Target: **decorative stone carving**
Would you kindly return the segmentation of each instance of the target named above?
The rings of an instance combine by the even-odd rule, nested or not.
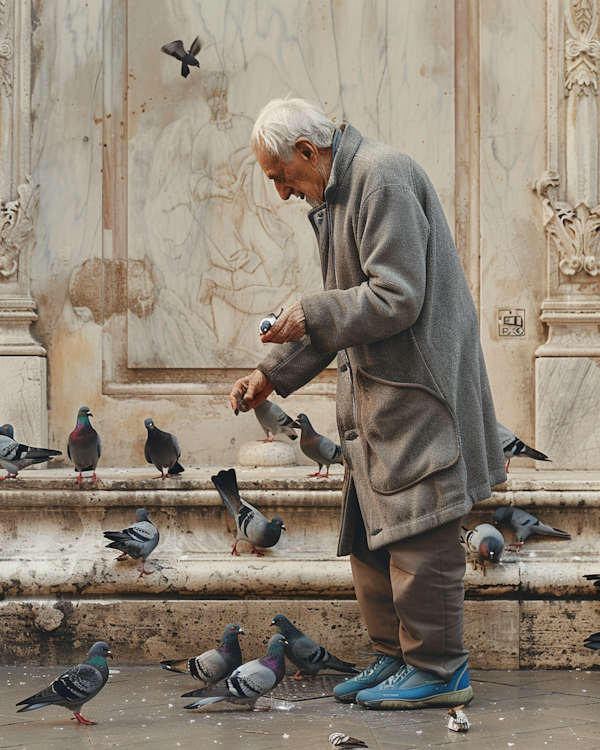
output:
[[[598,25],[597,0],[568,0],[566,11],[566,24],[570,37],[566,37],[565,44],[566,72],[565,85],[568,94],[573,90],[580,95],[590,95],[589,88],[598,89],[598,61],[600,54],[600,43],[594,38]]]
[[[8,98],[12,95],[12,77],[9,62],[13,56],[13,43],[11,38],[6,37],[0,41],[0,80]],[[6,18],[6,0],[0,0],[0,31],[5,26]]]
[[[563,274],[571,276],[582,270],[595,277],[600,271],[596,255],[600,240],[600,204],[591,209],[582,201],[574,207],[567,202],[559,201],[548,193],[557,189],[559,182],[559,174],[547,170],[533,185],[543,205],[543,221],[545,229],[553,241],[559,256],[559,267]]]
[[[18,186],[19,199],[7,202],[0,200],[0,282],[13,276],[17,272],[20,252],[27,244],[33,228],[33,215],[39,195],[39,186],[35,185],[31,176],[27,175],[27,183]]]

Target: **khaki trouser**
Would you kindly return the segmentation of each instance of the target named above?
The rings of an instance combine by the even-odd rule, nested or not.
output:
[[[353,550],[350,557],[358,603],[376,651],[395,656],[401,656],[411,666],[431,671],[446,681],[464,663],[469,653],[463,646],[463,611],[464,589],[463,578],[466,565],[465,552],[459,541],[461,519],[449,523],[373,552],[368,549],[362,518],[357,524]]]

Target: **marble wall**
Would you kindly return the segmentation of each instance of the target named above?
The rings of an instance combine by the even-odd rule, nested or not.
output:
[[[480,312],[481,336],[499,417],[529,443],[535,443],[535,353],[548,336],[539,315],[547,290],[547,244],[540,202],[531,185],[547,168],[547,10],[560,0],[486,0],[311,2],[304,0],[202,0],[32,0],[31,172],[40,188],[29,269],[31,291],[40,315],[32,330],[48,354],[49,441],[63,449],[80,404],[90,405],[104,440],[106,465],[143,465],[144,418],[179,434],[185,464],[231,464],[243,443],[262,434],[252,415],[232,417],[226,398],[231,382],[265,354],[256,332],[259,317],[321,286],[315,243],[301,201],[281,202],[258,168],[247,144],[253,120],[267,100],[291,92],[317,101],[337,123],[348,119],[364,134],[405,150],[426,168],[441,198]],[[285,403],[288,412],[318,414],[317,429],[335,437],[334,374],[329,370]],[[161,45],[180,37],[188,46],[197,34],[202,44],[197,67],[184,79],[177,61],[161,52]],[[524,335],[501,337],[501,311],[524,311]]]

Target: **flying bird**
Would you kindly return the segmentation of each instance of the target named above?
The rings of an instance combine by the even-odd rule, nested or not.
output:
[[[86,661],[68,670],[54,680],[50,686],[15,705],[24,707],[17,712],[25,712],[52,705],[62,706],[71,710],[80,724],[93,725],[97,723],[83,717],[80,712],[82,706],[98,694],[107,682],[109,671],[106,659],[113,656],[107,643],[102,641],[94,644],[89,651]]]
[[[181,61],[181,74],[185,79],[189,74],[189,66],[200,67],[196,57],[201,49],[201,44],[198,35],[192,43],[190,49],[186,52],[185,48],[181,40],[176,40],[162,46],[161,50],[165,53]]]
[[[546,455],[532,448],[519,439],[511,430],[498,422],[497,425],[499,437],[506,461],[505,469],[507,472],[512,457],[526,457],[534,459],[538,461],[552,461]]]
[[[104,532],[104,537],[112,542],[105,547],[119,550],[123,553],[115,560],[124,561],[128,556],[134,559],[142,559],[141,571],[138,580],[144,575],[149,575],[154,571],[147,571],[144,565],[148,557],[156,547],[159,541],[159,533],[156,527],[149,521],[147,511],[141,507],[136,512],[134,525],[124,529],[120,532],[116,531],[110,531]]]
[[[340,660],[298,629],[286,616],[280,614],[275,616],[270,625],[278,627],[278,632],[283,635],[287,643],[284,647],[285,655],[298,669],[293,679],[301,680],[305,674],[310,680],[323,669],[329,669],[348,674],[356,674],[361,671],[353,664]]]
[[[183,694],[182,697],[200,697],[201,699],[183,707],[187,709],[199,708],[214,703],[226,700],[234,704],[248,705],[254,710],[269,710],[269,706],[256,708],[255,704],[258,699],[267,694],[281,682],[285,674],[285,658],[284,653],[285,639],[282,635],[277,633],[270,638],[266,655],[258,659],[243,664],[232,673],[230,677],[212,687],[199,689]]]
[[[293,426],[296,423],[284,411],[279,405],[267,399],[254,408],[254,412],[259,423],[267,437],[261,442],[272,442],[277,434],[285,434],[292,440],[296,440],[298,437]]]
[[[36,448],[22,444],[14,440],[14,431],[13,426],[9,424],[5,424],[0,429],[0,468],[7,470],[7,476],[0,477],[0,480],[11,478],[16,478],[20,470],[35,464],[47,462],[52,460],[54,456],[62,455],[61,451],[50,449],[40,448]]]
[[[341,447],[335,443],[330,439],[316,432],[306,415],[301,412],[298,416],[293,426],[301,429],[300,447],[304,454],[309,458],[318,464],[318,472],[308,475],[310,477],[320,477],[325,478],[329,476],[329,468],[331,464],[342,464]],[[326,473],[321,475],[321,469],[324,464],[326,468]]]
[[[242,540],[248,542],[257,556],[264,556],[260,550],[272,547],[279,541],[282,530],[286,529],[282,518],[276,516],[270,521],[257,509],[240,497],[237,482],[235,469],[231,468],[227,471],[223,470],[211,478],[222,499],[224,504],[236,521],[237,537],[232,550],[232,554],[240,555],[237,551],[237,543]]]
[[[511,529],[515,533],[517,540],[516,544],[511,545],[514,549],[518,550],[531,535],[553,536],[567,540],[571,539],[571,535],[566,532],[550,526],[543,523],[533,515],[522,509],[515,506],[503,506],[495,510],[493,520],[498,526],[503,524]]]
[[[147,438],[144,451],[147,462],[153,464],[161,474],[161,478],[170,477],[174,474],[179,474],[185,470],[178,462],[181,452],[178,440],[176,436],[168,432],[158,429],[151,418],[147,418],[144,423],[147,430]]]
[[[230,623],[226,627],[221,643],[216,649],[212,649],[190,659],[161,661],[164,670],[185,674],[189,674],[195,679],[199,681],[206,687],[213,685],[229,677],[233,671],[242,665],[242,655],[239,643],[238,636],[245,633],[240,626],[234,623]]]
[[[460,542],[465,548],[472,561],[474,569],[480,566],[485,576],[486,574],[486,563],[496,563],[500,561],[504,548],[504,538],[498,529],[491,524],[484,523],[478,525],[473,529],[469,529],[464,526],[461,529]]]
[[[102,452],[101,438],[91,424],[89,417],[93,415],[88,406],[82,406],[78,412],[76,426],[69,436],[68,441],[68,455],[75,466],[75,471],[79,471],[78,484],[81,488],[83,471],[92,471],[92,482],[96,484],[97,478],[95,471]]]

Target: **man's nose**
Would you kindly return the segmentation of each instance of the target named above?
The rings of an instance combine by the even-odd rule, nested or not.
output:
[[[275,185],[278,193],[281,199],[285,201],[289,198],[292,192],[291,188],[284,184],[275,182]]]

